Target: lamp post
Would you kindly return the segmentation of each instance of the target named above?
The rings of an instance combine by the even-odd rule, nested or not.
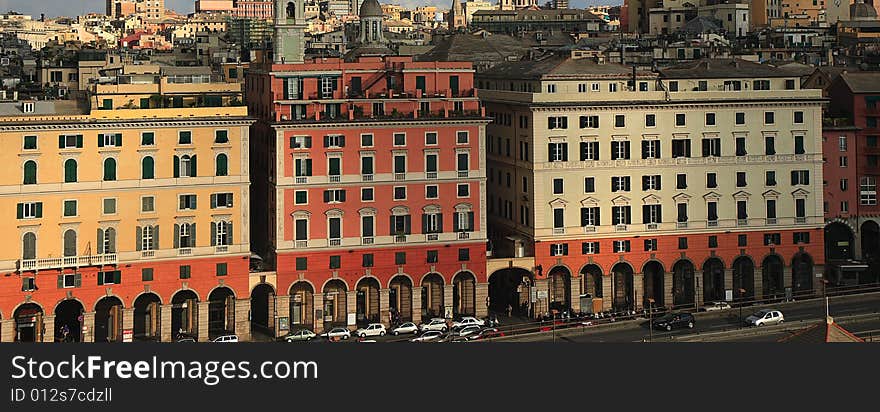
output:
[[[739,318],[740,328],[744,327],[743,326],[743,318],[742,313],[743,301],[742,301],[744,294],[747,291],[743,288],[739,288],[740,297],[739,310]]]
[[[653,325],[652,318],[653,312],[652,307],[653,309],[653,303],[656,301],[652,298],[648,298],[649,308],[649,342],[652,342],[653,338]]]

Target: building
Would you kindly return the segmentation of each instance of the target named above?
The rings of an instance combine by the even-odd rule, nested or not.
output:
[[[236,0],[234,4],[232,15],[237,18],[270,21],[274,18],[274,6],[272,0]]]
[[[251,64],[246,82],[251,113],[260,119],[253,127],[253,204],[265,213],[253,214],[254,251],[278,271],[274,283],[276,316],[293,326],[327,330],[333,326],[353,327],[366,321],[389,323],[394,319],[418,322],[426,316],[485,315],[486,280],[485,275],[486,228],[483,211],[485,187],[484,132],[488,120],[481,115],[470,62],[413,62],[411,57],[383,56],[381,9],[375,0],[366,0],[360,9],[361,41],[345,58],[307,59],[291,44],[270,65]],[[276,321],[276,334],[287,332]]]
[[[463,28],[467,27],[467,17],[461,4],[460,0],[452,0],[452,6],[447,14],[447,26],[450,31],[456,30],[459,28]]]
[[[752,29],[769,26],[772,20],[782,17],[782,0],[755,0],[750,3]]]
[[[466,20],[467,24],[470,24],[474,13],[480,10],[493,10],[497,8],[490,1],[484,0],[470,0],[463,3],[464,12],[466,16]]]
[[[488,263],[490,301],[495,310],[511,305],[538,315],[553,310],[630,310],[650,305],[684,308],[732,296],[738,300],[812,294],[822,283],[814,276],[824,265],[822,200],[821,91],[799,89],[799,80],[775,68],[739,60],[701,60],[651,72],[636,71],[626,66],[552,57],[545,60],[502,63],[479,75],[477,84],[486,112],[496,120],[487,127],[487,210],[493,258]],[[530,288],[537,289],[534,305],[529,305]]]
[[[160,70],[154,65],[125,66],[90,88],[90,101],[61,100],[0,103],[0,130],[7,164],[21,164],[21,175],[11,172],[0,179],[5,195],[0,200],[8,214],[0,222],[0,228],[13,236],[0,259],[4,275],[0,282],[1,341],[59,341],[67,328],[70,341],[122,341],[130,338],[169,341],[180,329],[202,341],[219,334],[233,332],[246,340],[249,335],[248,259],[249,255],[248,160],[249,128],[246,107],[240,105],[241,84],[215,83],[209,77]]]
[[[596,33],[607,30],[607,21],[585,10],[577,9],[543,10],[522,9],[513,11],[497,10],[477,10],[473,15],[471,23],[473,27],[483,29],[492,33],[517,34],[523,32],[534,32],[538,31],[572,33]]]

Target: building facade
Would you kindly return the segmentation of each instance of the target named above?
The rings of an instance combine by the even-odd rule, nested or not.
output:
[[[767,67],[738,60],[702,60],[655,72],[633,72],[629,67],[555,58],[538,62],[503,63],[478,76],[478,87],[488,115],[496,120],[487,129],[487,209],[493,258],[489,264],[489,292],[492,308],[519,307],[536,316],[554,310],[630,310],[647,306],[692,307],[731,296],[736,299],[778,298],[788,293],[809,295],[819,288],[823,262],[821,94],[818,90],[800,90],[797,78]]]
[[[245,339],[249,336],[248,307],[249,208],[248,145],[249,122],[245,107],[234,103],[241,98],[240,84],[216,83],[200,77],[163,74],[146,66],[124,66],[114,81],[91,85],[91,102],[59,101],[26,101],[3,104],[0,126],[5,163],[21,165],[21,172],[4,175],[0,181],[2,207],[9,212],[0,222],[0,228],[12,236],[0,259],[4,274],[0,286],[0,334],[2,341],[118,341],[137,339],[170,341],[180,330],[203,341],[219,334],[235,332]]]

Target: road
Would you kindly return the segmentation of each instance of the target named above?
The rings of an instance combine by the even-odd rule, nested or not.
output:
[[[574,343],[599,342],[638,342],[652,340],[656,342],[672,341],[684,339],[691,340],[701,340],[698,335],[703,335],[726,331],[734,331],[741,329],[745,332],[747,327],[741,326],[738,308],[724,311],[709,313],[698,313],[696,325],[693,329],[685,329],[670,331],[654,331],[652,336],[646,320],[625,322],[611,327],[589,327],[565,329],[555,333],[549,332],[506,338],[505,341],[524,342],[570,342]],[[872,294],[835,297],[829,299],[829,309],[833,317],[844,317],[863,314],[878,313],[880,319],[880,294]],[[783,312],[786,322],[790,324],[799,321],[824,319],[825,313],[825,301],[820,299],[807,301],[786,303],[773,306]],[[785,332],[768,335],[764,334],[757,336],[736,336],[735,331],[729,341],[774,341],[779,338],[785,336]],[[880,329],[880,320],[869,322],[858,322],[854,333]],[[745,307],[742,312],[744,317],[759,309],[759,307]],[[840,324],[846,327],[847,321]]]

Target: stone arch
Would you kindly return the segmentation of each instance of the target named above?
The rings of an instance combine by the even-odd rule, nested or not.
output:
[[[453,316],[475,316],[476,312],[476,276],[472,271],[460,271],[454,275],[452,279],[453,291]]]
[[[825,241],[825,248],[826,258],[830,260],[847,260],[854,259],[855,255],[855,231],[846,223],[839,221],[834,221],[827,224],[824,229]]]
[[[521,267],[509,267],[497,270],[490,274],[488,278],[488,284],[489,312],[496,314],[502,314],[507,316],[509,307],[511,316],[526,317],[530,316],[530,293],[534,279],[534,274],[530,271]]]
[[[392,325],[413,320],[413,309],[412,305],[413,291],[413,281],[411,277],[404,273],[399,273],[390,278],[388,283],[389,297],[389,311]]]
[[[288,289],[289,301],[289,309],[290,329],[293,330],[294,326],[312,329],[315,323],[314,320],[314,301],[315,287],[309,280],[301,279],[292,283]]]
[[[254,285],[250,290],[250,324],[252,333],[257,332],[263,333],[270,337],[274,338],[275,334],[275,319],[276,297],[277,293],[274,285],[267,282],[261,282]]]
[[[723,261],[718,257],[710,257],[704,261],[702,266],[703,276],[703,302],[721,301],[725,299],[724,278],[725,269]]]
[[[862,276],[858,280],[858,284],[877,283],[880,278],[880,226],[875,220],[867,220],[860,225],[861,254],[863,261],[869,266],[868,270],[862,272]]]
[[[692,261],[686,258],[680,258],[673,266],[672,274],[673,278],[673,288],[672,292],[673,300],[673,306],[689,306],[694,304],[695,300],[695,267]]]
[[[208,294],[208,333],[210,338],[234,333],[235,329],[235,301],[237,296],[234,289],[230,286],[226,285],[216,285]]]
[[[324,329],[328,330],[336,326],[346,326],[348,309],[347,304],[347,293],[349,290],[347,283],[343,280],[339,278],[334,278],[326,280],[320,292],[323,294],[323,315]]]
[[[732,281],[733,279],[732,289],[736,300],[744,300],[753,299],[755,295],[755,264],[753,259],[747,255],[739,255],[733,262],[731,266],[733,272]]]
[[[429,272],[422,277],[420,284],[422,288],[422,318],[426,320],[435,317],[444,317],[443,309],[445,304],[445,280],[443,276],[437,272]]]
[[[803,296],[812,294],[813,290],[813,280],[814,276],[813,271],[814,265],[814,261],[811,255],[806,252],[798,252],[793,256],[791,261],[792,283],[792,291],[797,296]]]
[[[172,336],[177,337],[184,335],[198,339],[198,303],[202,300],[195,290],[188,288],[181,288],[173,293],[170,300],[172,309],[171,328]]]
[[[627,311],[633,309],[634,305],[634,286],[633,282],[634,274],[633,266],[629,262],[623,261],[618,261],[613,265],[611,270],[613,298],[612,307],[615,312]]]
[[[79,299],[73,298],[59,300],[52,311],[55,317],[54,330],[56,342],[78,342],[82,341],[82,324],[85,313],[85,306]]]
[[[11,313],[11,319],[14,323],[15,332],[14,337],[14,342],[40,342],[43,340],[44,328],[44,324],[43,320],[45,312],[43,306],[36,302],[32,301],[26,301],[20,303],[14,307]],[[47,332],[53,333],[51,330]]]
[[[123,318],[122,311],[124,307],[124,303],[121,298],[115,295],[105,295],[96,300],[94,307],[95,314],[94,329],[94,342],[120,342],[122,339],[122,322]]]
[[[382,310],[380,300],[380,295],[381,283],[375,276],[367,275],[360,278],[356,283],[355,289],[356,293],[356,310],[357,322],[360,324],[372,323],[379,322]]]
[[[656,259],[649,259],[642,266],[643,281],[644,307],[664,307],[668,302],[665,301],[665,268],[662,262]],[[650,299],[654,300],[652,305]]]
[[[162,302],[161,296],[154,292],[147,292],[145,291],[138,294],[132,302],[133,314],[133,338],[141,340],[160,340],[160,326],[161,318],[160,309]]]
[[[603,272],[601,266],[595,263],[588,263],[583,265],[579,271],[583,282],[582,289],[582,293],[590,295],[591,298],[603,298]],[[586,308],[582,308],[582,311],[586,311]]]
[[[784,261],[781,256],[775,253],[771,253],[766,255],[762,261],[762,282],[763,298],[768,299],[779,298],[784,296]]]
[[[571,289],[572,273],[568,266],[562,264],[558,264],[550,268],[547,276],[549,283],[549,309],[561,312],[571,312]]]

